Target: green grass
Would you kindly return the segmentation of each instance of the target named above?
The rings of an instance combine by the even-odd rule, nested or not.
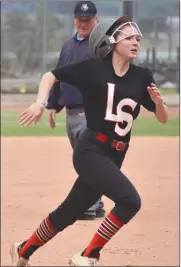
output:
[[[159,123],[154,116],[152,117],[139,117],[134,123],[132,133],[135,136],[179,136],[179,119],[178,117],[174,118],[170,118],[168,122],[165,124]]]
[[[48,124],[47,115],[45,113],[38,125],[33,125],[29,127],[20,126],[18,122],[19,118],[19,113],[17,112],[7,111],[9,112],[1,112],[1,136],[66,136],[66,125],[65,114],[64,112],[57,114],[57,127],[54,129],[50,129]],[[179,136],[179,118],[171,118],[166,124],[162,124],[158,122],[154,116],[152,117],[139,117],[134,123],[132,134],[135,136]]]
[[[162,95],[177,95],[178,93],[176,89],[174,88],[175,89],[171,89],[159,88],[160,91]]]
[[[48,124],[47,114],[44,114],[40,122],[36,125],[32,124],[30,127],[21,126],[18,121],[19,121],[19,113],[17,112],[7,111],[9,112],[1,112],[1,136],[65,136],[66,134],[66,124],[65,115],[63,112],[58,114],[57,117],[57,123],[56,121],[57,126],[55,129],[51,129]]]

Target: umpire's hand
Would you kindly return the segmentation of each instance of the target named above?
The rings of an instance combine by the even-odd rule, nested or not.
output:
[[[49,109],[48,112],[48,117],[49,125],[52,129],[56,127],[55,121],[56,119],[56,109]]]

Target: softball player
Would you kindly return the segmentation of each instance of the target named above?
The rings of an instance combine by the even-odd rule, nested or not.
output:
[[[32,254],[57,234],[76,221],[80,214],[84,211],[104,194],[116,204],[103,221],[90,242],[83,250],[72,257],[69,261],[70,266],[95,266],[100,257],[100,251],[115,234],[137,214],[141,207],[141,200],[139,194],[131,182],[120,170],[129,146],[133,121],[137,118],[141,105],[154,114],[159,122],[164,123],[168,120],[168,112],[161,95],[149,70],[131,64],[132,60],[136,58],[139,48],[142,35],[136,23],[130,21],[128,17],[124,16],[115,21],[109,20],[102,21],[95,27],[90,36],[90,47],[96,57],[73,64],[48,72],[43,76],[39,86],[37,101],[20,115],[20,124],[29,126],[32,122],[37,123],[42,115],[48,96],[53,84],[57,81],[67,82],[81,88],[88,128],[81,137],[74,150],[73,161],[75,169],[79,175],[69,194],[62,204],[45,218],[30,238],[22,243],[14,243],[11,249],[13,264],[17,266],[26,266]]]

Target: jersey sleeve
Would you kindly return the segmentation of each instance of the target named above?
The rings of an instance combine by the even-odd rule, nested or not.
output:
[[[74,86],[79,88],[81,91],[84,90],[89,87],[89,86],[91,82],[91,77],[90,77],[92,72],[91,69],[92,63],[90,59],[86,60],[84,60],[77,63],[68,64],[68,65],[60,67],[51,71],[58,81],[68,83]]]
[[[141,105],[149,111],[154,112],[156,111],[156,107],[154,102],[152,100],[148,92],[147,87],[147,86],[151,86],[151,83],[157,84],[156,83],[153,77],[152,72],[148,69],[146,69],[144,76],[144,81],[143,96],[141,101]]]

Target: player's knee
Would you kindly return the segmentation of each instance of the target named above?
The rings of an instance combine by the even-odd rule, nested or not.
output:
[[[125,199],[121,201],[120,204],[121,206],[121,202],[123,204],[126,209],[126,206],[129,211],[130,209],[130,213],[136,214],[141,208],[141,199],[138,193],[136,192],[137,191],[133,192],[127,195],[127,197],[123,198]]]
[[[141,209],[141,199],[139,195],[140,194],[135,194],[135,195],[130,197],[129,203],[129,207],[130,206],[132,211],[134,215]]]
[[[127,222],[131,220],[139,211],[141,208],[141,199],[139,195],[140,194],[136,194],[132,196],[131,196],[129,200],[128,199],[127,207],[128,211],[127,216]]]
[[[141,208],[141,199],[139,195],[137,194],[134,195],[129,197],[129,199],[127,199],[123,205],[124,205],[124,210],[127,212],[125,212],[127,215],[127,219],[128,221],[134,217],[138,212]]]
[[[122,221],[126,223],[130,221],[138,212],[141,208],[141,199],[139,195],[140,194],[134,193],[136,194],[130,194],[132,195],[125,197],[127,198],[122,199],[116,203],[116,205],[114,209],[113,208],[113,213]]]

